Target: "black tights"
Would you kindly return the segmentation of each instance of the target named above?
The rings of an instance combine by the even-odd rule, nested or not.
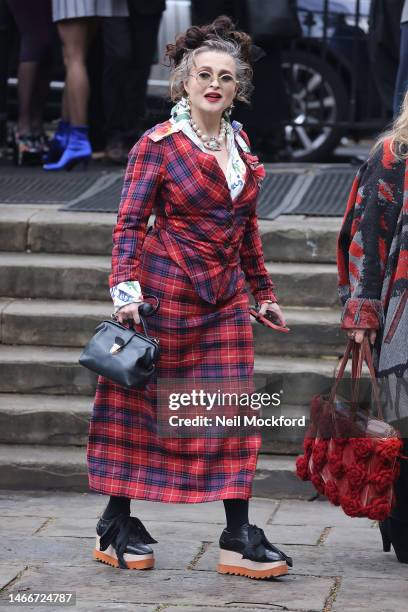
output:
[[[223,501],[226,515],[227,527],[228,530],[233,530],[240,527],[243,524],[249,522],[248,517],[248,513],[249,499],[225,499]],[[130,515],[130,499],[125,497],[115,496],[110,496],[109,502],[103,514],[103,518],[108,520],[120,514],[126,514]]]

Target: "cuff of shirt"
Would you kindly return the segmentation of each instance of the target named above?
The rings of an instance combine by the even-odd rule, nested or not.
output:
[[[142,291],[138,281],[126,281],[120,283],[114,287],[110,288],[110,294],[113,301],[115,315],[120,308],[130,303],[143,302],[143,297]]]
[[[256,299],[256,302],[260,305],[263,303],[276,303],[279,301],[278,300],[274,293],[273,293],[269,291],[267,297],[262,297],[258,294],[255,299]]]

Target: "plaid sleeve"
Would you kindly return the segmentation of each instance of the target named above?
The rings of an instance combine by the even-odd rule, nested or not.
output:
[[[240,252],[241,265],[250,288],[255,300],[259,303],[266,301],[278,302],[273,290],[274,285],[266,269],[264,259],[256,212],[254,211],[249,217],[246,225]]]
[[[123,282],[128,281],[137,281],[139,260],[149,217],[150,217],[163,174],[164,168],[164,141],[154,142],[145,133],[130,151],[126,170],[116,224],[113,231],[112,267],[108,285],[113,288]]]
[[[348,201],[337,243],[338,291],[343,307],[340,326],[344,329],[356,328],[369,329],[379,329],[383,322],[384,312],[381,294],[388,256],[402,202],[403,178],[403,163],[398,166],[387,142],[359,170],[354,180]]]

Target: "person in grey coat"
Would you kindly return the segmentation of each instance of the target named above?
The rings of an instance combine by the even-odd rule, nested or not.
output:
[[[338,240],[337,258],[339,292],[343,306],[341,326],[355,342],[361,343],[367,334],[373,346],[373,360],[385,420],[398,430],[404,444],[400,461],[400,473],[395,485],[396,503],[389,517],[380,523],[384,551],[389,551],[392,543],[398,560],[402,563],[408,563],[408,285],[408,193],[406,183],[408,164],[408,91],[404,98],[401,110],[392,127],[379,137],[368,159],[360,168],[354,180]]]

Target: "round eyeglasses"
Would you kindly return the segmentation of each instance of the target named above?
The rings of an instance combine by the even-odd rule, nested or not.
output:
[[[203,87],[203,88],[209,85],[214,79],[214,77],[212,73],[203,70],[196,73],[190,73],[190,77],[191,76],[195,77],[199,85]],[[239,83],[231,74],[226,73],[216,76],[219,85],[225,87],[234,85]]]

